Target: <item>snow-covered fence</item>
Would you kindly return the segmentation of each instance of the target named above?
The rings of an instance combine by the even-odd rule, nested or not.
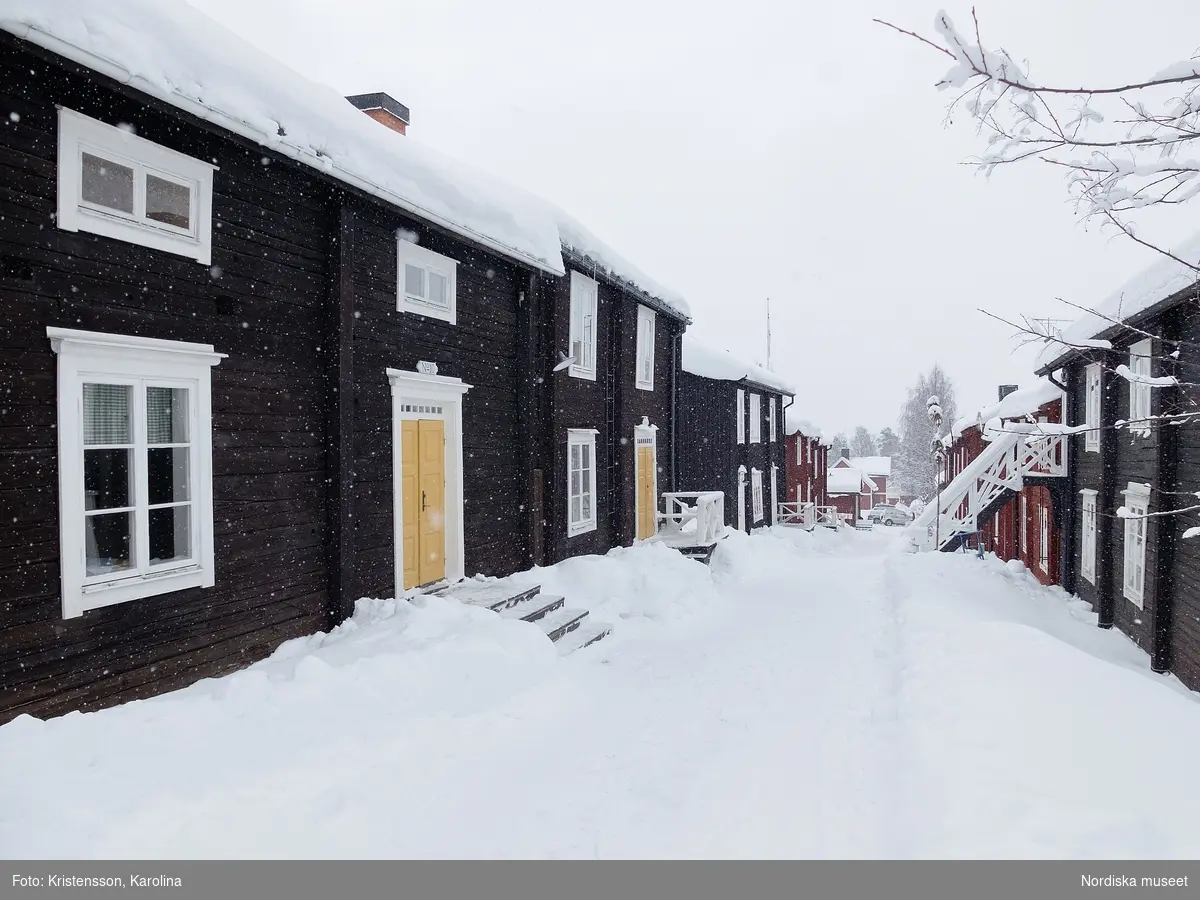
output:
[[[776,510],[776,524],[787,525],[797,525],[809,530],[815,528],[817,521],[816,507],[814,503],[796,501],[794,502],[778,502]]]
[[[725,536],[724,492],[718,491],[701,492],[669,492],[663,494],[665,510],[661,517],[660,537],[672,543],[678,543],[684,540],[695,546],[709,546]]]
[[[837,529],[841,526],[841,521],[836,507],[830,506],[816,506],[815,510],[816,524],[825,527]]]

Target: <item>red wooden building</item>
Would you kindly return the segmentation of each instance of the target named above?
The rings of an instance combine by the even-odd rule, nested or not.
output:
[[[790,502],[812,503],[818,506],[829,506],[827,483],[828,453],[830,446],[824,438],[819,428],[807,421],[792,415],[790,408],[786,417],[786,500]]]

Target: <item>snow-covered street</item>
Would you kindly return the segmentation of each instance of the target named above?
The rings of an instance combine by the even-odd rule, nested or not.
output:
[[[1144,655],[1118,632],[1097,630],[1090,610],[1001,563],[961,554],[906,554],[890,530],[810,534],[780,529],[751,536],[731,533],[708,568],[657,545],[566,562],[536,575],[544,586],[616,624],[612,636],[563,658],[536,627],[434,597],[419,609],[369,602],[338,634],[295,642],[251,669],[146,702],[43,722],[23,717],[0,729],[0,854],[9,857],[572,857],[1193,857],[1200,842],[1200,797],[1180,794],[1175,770],[1157,763],[1163,746],[1200,746],[1200,704],[1173,679],[1149,673]]]

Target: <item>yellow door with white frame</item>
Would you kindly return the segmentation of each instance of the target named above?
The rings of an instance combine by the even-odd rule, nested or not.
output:
[[[637,447],[636,523],[636,536],[639,541],[655,535],[656,517],[655,474],[656,462],[654,445],[642,445]]]
[[[405,589],[439,580],[445,576],[445,430],[443,421],[422,419],[402,421],[401,466],[403,567],[404,571],[403,585]]]

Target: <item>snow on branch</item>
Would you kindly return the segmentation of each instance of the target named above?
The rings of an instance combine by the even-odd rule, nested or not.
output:
[[[1114,373],[1129,382],[1148,386],[1153,388],[1172,387],[1180,385],[1180,380],[1173,376],[1151,376],[1132,371],[1126,364],[1116,366]]]

